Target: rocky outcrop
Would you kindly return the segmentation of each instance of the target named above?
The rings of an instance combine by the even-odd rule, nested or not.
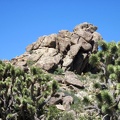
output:
[[[61,68],[66,71],[67,70],[75,71],[76,73],[80,74],[85,68],[88,62],[89,57],[91,53],[93,53],[97,52],[98,48],[98,44],[97,46],[98,41],[102,39],[101,35],[100,34],[96,32],[97,28],[97,27],[93,25],[86,22],[76,26],[73,30],[73,32],[69,32],[68,30],[62,30],[57,34],[52,34],[48,36],[45,36],[39,37],[37,41],[26,47],[26,52],[22,55],[11,60],[12,64],[15,65],[19,66],[24,67],[30,64],[30,65],[34,65],[39,67],[47,71],[54,71],[57,67]]]

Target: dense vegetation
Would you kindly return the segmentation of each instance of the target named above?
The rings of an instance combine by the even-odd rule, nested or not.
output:
[[[99,112],[99,115],[106,116],[106,120],[107,118],[111,118],[113,120],[118,120],[118,117],[120,120],[120,42],[117,43],[117,44],[114,42],[107,43],[104,41],[102,41],[99,43],[100,49],[96,54],[92,54],[92,55],[90,58],[89,62],[92,66],[92,69],[95,70],[96,74],[98,74],[98,70],[100,74],[99,77],[100,77],[99,81],[94,84],[95,89],[97,90],[96,94],[96,98],[98,102],[97,103],[97,108]],[[103,83],[104,87],[103,87],[99,84]]]
[[[47,106],[46,102],[47,103],[51,97],[55,94],[57,90],[59,91],[58,87],[58,83],[54,80],[53,80],[51,76],[47,74],[40,69],[32,66],[28,69],[23,70],[19,68],[13,67],[10,63],[6,64],[0,60],[0,117],[4,120],[40,120],[42,115],[44,115],[46,120],[102,120],[100,119],[107,120],[120,120],[120,42],[118,43],[112,42],[108,43],[104,41],[100,41],[99,45],[100,49],[96,54],[92,54],[89,59],[89,68],[88,72],[81,74],[83,75],[78,75],[80,80],[85,84],[85,88],[78,93],[83,93],[83,97],[79,97],[77,92],[71,91],[61,91],[70,95],[74,98],[74,102],[71,106],[71,110],[73,110],[73,113],[65,111],[60,111],[54,106]],[[53,73],[57,75],[62,75],[63,71],[59,68]]]
[[[33,120],[39,118],[40,118],[40,116],[44,114],[45,110],[45,106],[47,102],[50,98],[56,91],[58,87],[57,82],[51,79],[51,77],[43,72],[42,71],[40,68],[31,67],[30,70],[21,70],[20,68],[16,68],[10,64],[6,64],[1,61],[0,62],[0,118],[2,118],[4,120],[28,120]]]

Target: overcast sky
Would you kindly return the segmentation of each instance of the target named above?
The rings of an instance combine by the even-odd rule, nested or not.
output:
[[[36,41],[38,37],[42,36],[43,35],[48,35],[54,33],[58,33],[58,31],[63,29],[67,30],[72,31],[75,26],[79,24],[84,22],[88,22],[93,24],[98,27],[97,33],[98,32],[102,35],[103,39],[109,42],[114,41],[118,42],[120,39],[120,6],[120,0],[0,0],[0,59],[10,59],[20,55],[24,53],[27,45],[32,43]]]

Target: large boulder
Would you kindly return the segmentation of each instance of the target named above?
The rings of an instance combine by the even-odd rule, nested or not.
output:
[[[88,32],[93,33],[97,30],[97,27],[92,24],[85,22],[83,23],[78,25],[73,29],[77,31],[81,29]]]
[[[70,38],[71,44],[75,45],[79,43],[78,42],[80,38],[80,36],[75,33],[74,32],[71,36],[71,40]]]
[[[79,39],[79,43],[83,44],[81,46],[81,47],[83,51],[91,51],[92,49],[92,45],[84,40],[85,39],[81,38]]]
[[[35,64],[36,66],[41,68],[47,71],[49,71],[55,68],[56,68],[56,67],[59,63],[61,59],[61,54],[56,52],[58,51],[57,50],[53,48],[49,48],[48,51],[47,51],[44,53],[43,54],[40,58]]]
[[[93,35],[89,32],[87,32],[81,29],[76,29],[75,27],[74,31],[75,33],[87,41],[87,42],[91,42]]]
[[[40,46],[42,47],[55,48],[56,48],[56,39],[57,35],[56,34],[52,34],[43,38],[45,39],[41,42]]]
[[[31,44],[26,47],[26,51],[29,52],[33,50],[34,44]]]
[[[77,76],[76,74],[75,76],[75,73],[68,71],[66,72],[65,73],[65,83],[68,85],[72,85],[78,88],[84,88],[84,86],[82,82],[81,82]]]
[[[67,38],[68,39],[58,37],[56,41],[56,48],[60,53],[65,54],[68,52],[68,48],[69,49],[71,44],[69,39]]]
[[[34,44],[33,48],[34,50],[38,49],[42,42],[43,40],[44,42],[45,36],[42,36],[38,38],[38,39]]]
[[[80,49],[83,45],[83,43],[78,43],[80,44],[76,44],[71,46],[69,51],[68,52],[69,57],[70,55],[70,58],[74,59],[75,55],[76,56]]]

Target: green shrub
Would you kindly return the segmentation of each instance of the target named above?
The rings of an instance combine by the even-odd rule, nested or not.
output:
[[[62,112],[55,107],[57,106],[51,105],[51,107],[50,105],[46,114],[47,120],[60,120],[58,119],[62,116]]]
[[[75,120],[75,118],[73,114],[71,113],[65,113],[61,119],[64,120]]]
[[[64,72],[62,68],[57,68],[54,72],[54,74],[58,75],[62,75],[63,73]]]
[[[99,82],[97,82],[93,84],[93,87],[96,88],[100,88],[101,90],[101,86]]]
[[[29,67],[33,65],[35,62],[31,60],[27,60],[27,64]]]

